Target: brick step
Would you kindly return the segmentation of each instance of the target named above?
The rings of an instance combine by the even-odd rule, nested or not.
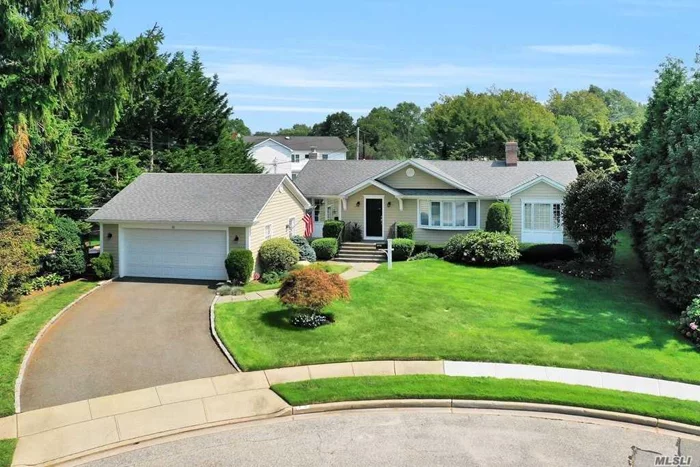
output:
[[[386,260],[385,255],[381,254],[347,254],[339,253],[333,258],[337,261],[358,262],[381,262]]]
[[[363,252],[373,252],[377,251],[377,248],[373,246],[369,248],[352,246],[348,246],[342,245],[340,248],[341,251]]]

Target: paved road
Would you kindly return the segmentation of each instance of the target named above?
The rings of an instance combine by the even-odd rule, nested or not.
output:
[[[274,465],[297,466],[354,466],[358,465],[401,466],[479,465],[488,466],[649,466],[654,465],[654,452],[670,455],[678,454],[679,440],[677,436],[605,422],[589,422],[549,419],[540,415],[468,413],[449,414],[443,411],[405,411],[394,410],[339,413],[291,418],[262,424],[232,427],[220,432],[185,438],[139,449],[89,463],[90,467],[143,466],[263,466]],[[700,442],[682,439],[679,445],[685,455],[697,455],[693,466],[700,462]]]
[[[111,283],[96,291],[66,312],[40,341],[26,372],[21,394],[22,411],[30,410],[170,383],[235,372],[210,336],[209,325],[209,308],[214,292],[204,284],[121,281]]]

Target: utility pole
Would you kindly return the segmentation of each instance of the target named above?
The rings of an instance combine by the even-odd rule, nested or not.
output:
[[[360,148],[360,131],[359,126],[358,124],[356,131],[356,160],[359,160]]]

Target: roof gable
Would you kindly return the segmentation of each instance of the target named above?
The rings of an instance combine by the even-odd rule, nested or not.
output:
[[[292,151],[307,152],[311,151],[311,147],[315,147],[318,152],[346,152],[347,148],[339,137],[331,136],[293,136],[273,135],[271,136],[244,136],[243,139],[246,143],[251,143],[255,147],[266,141],[273,141]]]

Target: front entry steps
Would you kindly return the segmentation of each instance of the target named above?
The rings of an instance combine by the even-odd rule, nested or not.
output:
[[[380,263],[386,261],[386,257],[385,253],[377,249],[376,243],[351,242],[347,242],[342,244],[334,260],[344,262]]]

